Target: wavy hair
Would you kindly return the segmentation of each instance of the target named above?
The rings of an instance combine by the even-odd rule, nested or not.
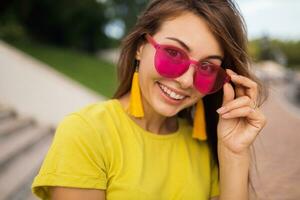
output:
[[[205,20],[213,34],[219,43],[224,53],[224,60],[221,65],[224,69],[227,68],[231,69],[237,73],[253,80],[258,84],[258,97],[257,101],[259,106],[263,104],[268,95],[267,90],[264,86],[251,70],[251,60],[247,51],[247,31],[244,20],[235,2],[231,0],[152,0],[138,18],[136,24],[122,42],[121,51],[117,67],[119,85],[113,97],[119,98],[130,91],[133,74],[135,70],[135,56],[139,46],[145,42],[144,34],[149,33],[153,35],[158,32],[163,22],[176,17],[186,12],[191,12]],[[223,90],[220,90],[213,94],[205,96],[203,99],[205,110],[208,143],[214,159],[215,159],[218,165],[217,144],[217,127],[219,115],[215,111],[222,105],[223,97]],[[186,119],[193,125],[193,112],[195,105],[178,112],[178,116]]]

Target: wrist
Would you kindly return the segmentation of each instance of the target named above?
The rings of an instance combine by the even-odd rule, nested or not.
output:
[[[250,152],[249,148],[247,148],[243,150],[238,152],[234,152],[223,143],[222,142],[218,142],[218,153],[219,161],[220,163],[224,162],[232,164],[236,164],[234,163],[240,164],[241,162],[248,163],[249,163],[250,157]]]

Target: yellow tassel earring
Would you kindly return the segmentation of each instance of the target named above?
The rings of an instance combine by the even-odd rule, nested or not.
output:
[[[207,138],[206,130],[205,117],[204,106],[202,98],[197,104],[196,106],[196,110],[194,116],[193,133],[193,138],[196,138],[202,141],[206,140]]]
[[[138,74],[139,62],[140,61],[136,60],[136,66],[132,81],[131,89],[130,100],[128,109],[128,113],[133,116],[136,117],[144,117],[143,104],[142,106],[141,94],[139,84]]]

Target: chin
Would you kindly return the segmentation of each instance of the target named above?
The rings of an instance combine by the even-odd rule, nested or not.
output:
[[[153,105],[152,106],[155,111],[161,115],[166,117],[170,117],[175,116],[178,112],[182,110],[184,108],[181,108],[178,106],[169,105],[164,102],[162,102],[157,99],[153,101]]]
[[[165,109],[165,110],[160,109],[158,113],[162,115],[163,116],[167,117],[171,117],[175,116],[178,112],[173,110],[169,110]]]

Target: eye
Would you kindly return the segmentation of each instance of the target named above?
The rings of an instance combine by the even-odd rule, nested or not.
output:
[[[215,68],[214,67],[212,63],[206,62],[202,62],[199,67],[199,70],[204,73],[206,74],[210,74],[213,73]]]
[[[173,57],[174,58],[181,58],[182,57],[182,53],[179,51],[175,49],[170,48],[166,48],[165,50],[169,56]]]

